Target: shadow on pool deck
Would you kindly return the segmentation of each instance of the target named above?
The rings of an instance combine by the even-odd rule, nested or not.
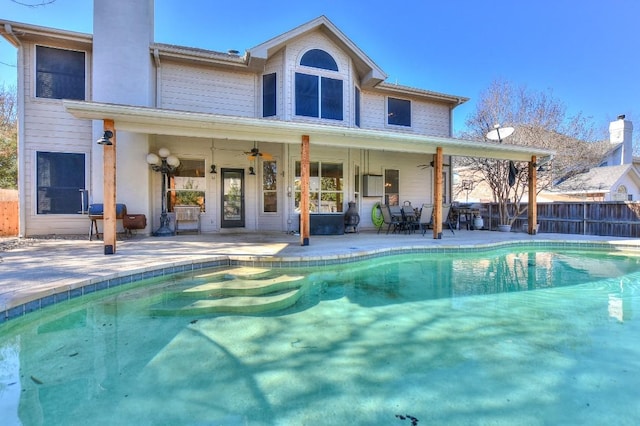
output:
[[[523,233],[506,233],[491,231],[475,231],[459,230],[454,235],[446,229],[442,239],[433,239],[432,234],[377,234],[371,231],[335,236],[311,236],[309,246],[301,246],[301,236],[283,233],[224,233],[160,237],[138,236],[117,241],[115,255],[104,255],[104,244],[100,240],[51,238],[32,240],[21,240],[7,251],[0,251],[0,315],[21,304],[46,297],[61,291],[81,287],[89,282],[97,282],[138,271],[152,271],[176,264],[194,264],[228,258],[251,260],[270,259],[282,259],[297,260],[343,258],[397,249],[454,248],[469,248],[505,244],[511,242],[578,242],[608,244],[625,249],[640,248],[640,239],[557,234],[541,234],[533,236]]]

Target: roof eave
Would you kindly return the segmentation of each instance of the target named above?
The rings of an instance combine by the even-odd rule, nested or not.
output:
[[[375,91],[379,91],[385,93],[391,93],[396,95],[414,97],[425,98],[454,105],[456,106],[467,102],[470,98],[447,94],[415,88],[407,86],[385,83],[381,83],[374,88]]]
[[[155,55],[156,54],[162,59],[166,59],[179,62],[200,65],[212,65],[218,67],[247,70],[247,67],[245,58],[237,55],[207,50],[159,43],[152,43],[150,46],[150,52]]]
[[[63,30],[39,26],[4,20],[0,20],[0,34],[15,47],[19,47],[20,43],[26,42],[33,43],[42,43],[63,42],[67,45],[78,45],[86,48],[91,46],[93,38],[91,34]]]
[[[540,157],[555,154],[552,151],[514,145],[491,143],[397,132],[353,128],[341,126],[257,118],[200,113],[104,103],[64,100],[63,104],[67,111],[76,118],[97,120],[114,119],[116,129],[138,133],[159,134],[227,139],[245,140],[299,144],[302,135],[309,135],[312,144],[328,146],[378,150],[393,152],[407,152],[429,154],[434,154],[438,147],[442,147],[446,155],[485,157],[521,161],[530,161],[533,155]]]

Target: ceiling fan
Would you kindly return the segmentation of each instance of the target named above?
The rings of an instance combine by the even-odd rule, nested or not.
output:
[[[254,145],[254,148],[250,149],[252,150],[244,153],[247,157],[249,161],[252,161],[260,157],[261,159],[269,161],[273,159],[273,158],[271,154],[260,152],[258,148]]]

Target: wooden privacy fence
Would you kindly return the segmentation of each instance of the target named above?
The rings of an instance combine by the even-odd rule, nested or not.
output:
[[[18,192],[15,190],[0,189],[0,236],[18,236]]]
[[[558,233],[640,238],[640,202],[554,202],[552,203],[537,203],[539,233]],[[485,224],[485,228],[496,229],[499,222],[497,203],[484,203],[482,207],[482,214]],[[512,227],[512,231],[527,231],[527,212],[517,218]]]

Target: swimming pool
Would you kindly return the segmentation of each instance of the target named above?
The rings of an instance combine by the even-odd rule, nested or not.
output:
[[[324,268],[280,269],[241,267],[203,271],[129,285],[61,303],[0,325],[0,411],[8,424],[208,424],[225,425],[358,424],[362,425],[459,424],[637,424],[640,419],[639,367],[640,258],[599,251],[544,251],[539,248],[517,248],[473,253],[422,254],[384,257]],[[277,287],[277,295],[291,295],[261,309],[259,291],[244,295],[253,314],[210,313],[224,308],[211,303],[222,290],[213,283],[261,282]]]

